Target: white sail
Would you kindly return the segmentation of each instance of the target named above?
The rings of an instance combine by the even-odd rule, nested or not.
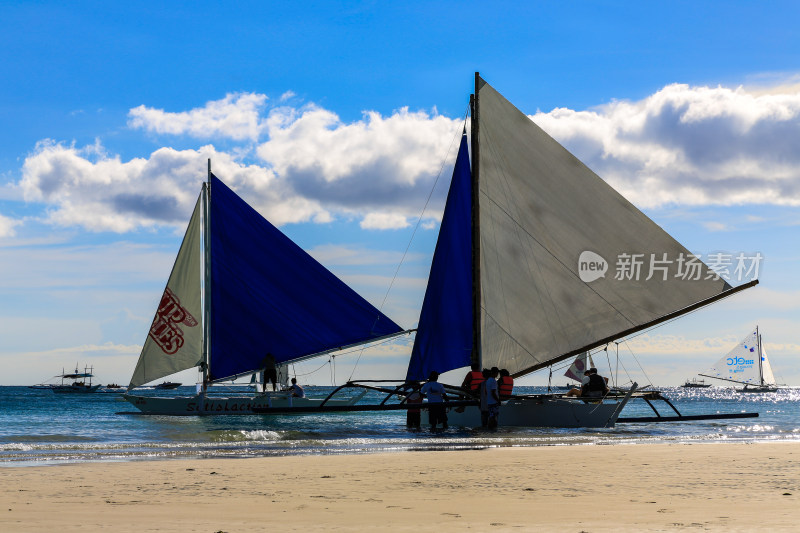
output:
[[[201,323],[201,219],[200,212],[202,193],[195,207],[165,290],[160,301],[152,324],[128,388],[136,387],[179,371],[198,366],[202,361],[203,333]]]
[[[762,345],[761,349],[762,359],[762,371],[763,383],[766,385],[776,385],[776,380],[773,373],[766,351]]]
[[[755,385],[761,385],[761,378],[759,360],[758,334],[756,328],[735,347],[707,370],[699,375],[713,378]],[[773,384],[774,378],[770,367],[769,372]]]
[[[482,79],[477,89],[477,179],[479,188],[480,280],[480,354],[483,366],[506,368],[514,375],[525,374],[617,338],[624,332],[640,328],[667,315],[716,296],[731,288],[691,253],[541,129]],[[577,272],[585,254],[591,254],[592,262],[605,265],[606,274],[586,281]],[[690,276],[681,276],[682,261],[691,260],[696,271]],[[631,268],[618,275],[619,258],[628,258]],[[648,269],[655,259],[657,270]]]
[[[594,367],[594,363],[589,352],[587,351],[578,355],[564,375],[573,380],[580,382],[582,381],[584,372],[590,368]]]

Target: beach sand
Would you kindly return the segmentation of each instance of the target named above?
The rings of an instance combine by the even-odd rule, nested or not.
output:
[[[279,530],[320,531],[553,531],[562,532],[703,530],[708,531],[800,531],[800,443],[724,444],[660,444],[568,446],[452,451],[228,459],[143,461],[119,463],[97,463],[40,467],[0,468],[0,532],[132,531],[231,532]]]

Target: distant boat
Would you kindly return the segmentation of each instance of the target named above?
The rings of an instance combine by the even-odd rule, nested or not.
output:
[[[758,327],[728,353],[719,360],[709,369],[698,375],[745,385],[736,391],[743,393],[767,393],[776,392],[779,388],[777,384],[766,352],[763,348],[761,336]]]
[[[83,372],[80,372],[77,365],[73,373],[63,373],[55,378],[61,378],[61,383],[49,388],[55,393],[90,393],[95,392],[100,388],[100,384],[92,385],[92,367],[85,367]]]
[[[712,386],[711,384],[707,384],[704,380],[698,380],[695,378],[688,379],[681,387],[686,388],[707,388]]]
[[[155,386],[155,389],[166,390],[170,390],[175,389],[182,385],[182,383],[176,382],[165,381]]]

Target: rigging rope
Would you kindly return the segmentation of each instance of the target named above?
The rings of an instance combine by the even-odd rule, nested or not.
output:
[[[457,133],[452,139],[437,175],[415,225],[410,238],[399,262],[378,310],[382,311],[395,282],[401,267],[407,255],[411,245],[420,226],[425,212],[429,204],[449,157],[456,139],[460,139],[466,127],[466,122],[469,110],[464,112],[464,119]],[[363,354],[364,347],[355,362],[351,373],[347,381],[351,380]]]

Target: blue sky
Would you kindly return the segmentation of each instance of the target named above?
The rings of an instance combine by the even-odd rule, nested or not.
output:
[[[765,257],[757,288],[628,342],[652,382],[672,385],[708,367],[759,323],[778,379],[798,386],[800,287],[796,273],[800,260],[800,160],[796,148],[800,132],[800,8],[791,2],[681,2],[659,3],[607,2],[422,2],[174,3],[4,2],[0,9],[6,27],[0,37],[0,117],[0,361],[5,369],[1,384],[37,383],[75,362],[93,364],[101,381],[128,381],[176,252],[209,157],[218,175],[295,240],[376,305],[381,304],[421,210],[462,122],[476,71],[693,252],[759,252]],[[434,198],[383,309],[406,328],[417,320],[448,176],[446,165]],[[355,354],[336,359],[336,377],[402,377],[408,347],[402,343],[366,351],[355,367]],[[330,367],[302,377],[309,383],[330,384]],[[322,361],[297,370],[299,375],[322,366]],[[546,382],[546,373],[528,379],[530,383]]]

